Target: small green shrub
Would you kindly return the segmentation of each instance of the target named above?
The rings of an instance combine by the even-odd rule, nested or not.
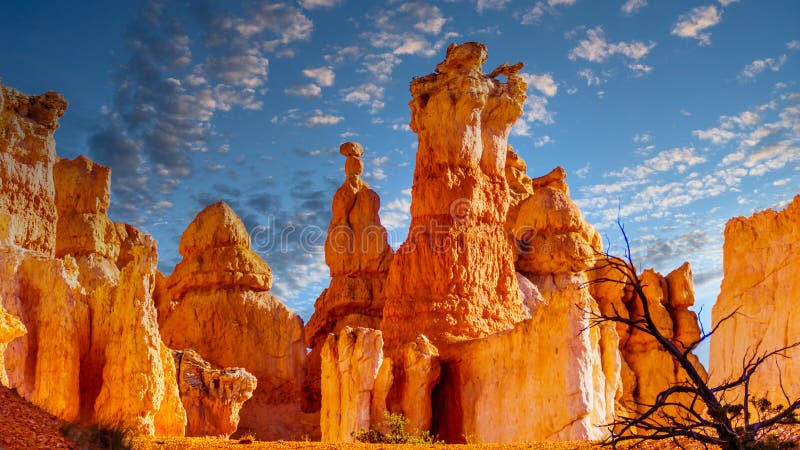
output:
[[[415,430],[411,434],[405,430],[410,421],[402,413],[396,413],[384,412],[384,424],[388,432],[384,433],[373,428],[352,433],[352,437],[358,442],[371,443],[402,444],[444,444],[444,442],[436,439],[429,431],[423,431]]]
[[[98,425],[92,425],[87,427],[83,427],[74,423],[66,423],[61,428],[62,434],[76,443],[78,448],[82,450],[127,450],[132,448],[130,434],[124,430],[109,428],[105,428]]]

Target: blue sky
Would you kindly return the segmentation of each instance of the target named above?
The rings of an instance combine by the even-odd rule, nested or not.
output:
[[[432,71],[450,42],[481,41],[489,47],[488,72],[500,63],[523,61],[529,85],[527,110],[509,140],[536,177],[561,164],[567,169],[572,195],[587,217],[617,250],[619,233],[613,222],[619,213],[634,244],[639,265],[666,273],[687,259],[693,263],[698,297],[706,324],[721,281],[722,230],[728,218],[786,204],[800,189],[800,2],[793,0],[737,0],[671,1],[639,0],[444,1],[440,2],[309,0],[293,2],[163,2],[47,1],[5,1],[0,16],[0,76],[5,84],[31,94],[56,89],[71,103],[56,137],[60,156],[86,155],[113,168],[111,218],[131,222],[157,237],[161,270],[168,274],[179,259],[176,246],[183,230],[205,204],[226,200],[254,232],[254,246],[275,271],[274,291],[307,319],[328,279],[322,251],[332,195],[344,178],[338,144],[352,139],[365,145],[366,179],[382,195],[382,217],[395,247],[405,238],[417,136],[408,130],[409,80]]]

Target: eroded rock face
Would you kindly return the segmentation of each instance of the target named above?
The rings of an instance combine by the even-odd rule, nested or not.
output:
[[[584,220],[576,204],[570,199],[568,186],[565,181],[566,173],[563,168],[558,167],[550,173],[542,177],[531,180],[534,193],[521,202],[519,211],[512,231],[517,243],[516,247],[518,255],[516,266],[518,271],[525,274],[576,273],[581,272],[589,268],[602,252],[601,238],[595,229]]]
[[[732,218],[726,225],[723,252],[723,277],[720,294],[712,310],[712,322],[714,326],[738,309],[738,313],[721,325],[711,339],[710,372],[712,384],[717,385],[727,379],[741,375],[741,365],[745,355],[762,354],[800,341],[800,218],[800,196],[796,196],[783,211],[766,210],[749,217]],[[750,395],[766,395],[772,402],[785,404],[778,381],[782,379],[784,387],[792,399],[800,396],[800,348],[786,352],[788,358],[778,358],[763,364],[750,380]]]
[[[162,370],[159,335],[151,295],[156,256],[153,238],[130,240],[135,228],[111,222],[106,215],[110,197],[110,170],[81,156],[73,160],[58,160],[53,136],[67,103],[56,93],[30,97],[0,86],[0,267],[0,292],[3,307],[19,319],[29,333],[9,343],[3,353],[4,362],[0,378],[27,399],[62,419],[126,428],[141,434],[183,434],[185,416],[177,394],[177,382]]]
[[[620,362],[617,334],[612,325],[590,328],[590,312],[597,312],[597,303],[586,287],[587,277],[582,271],[592,263],[586,256],[601,250],[597,233],[584,219],[568,195],[564,171],[560,168],[547,175],[524,183],[532,193],[516,200],[520,207],[511,230],[516,241],[518,281],[531,317],[511,330],[458,345],[458,360],[442,364],[442,379],[434,394],[434,431],[450,442],[463,442],[466,436],[481,442],[505,442],[556,439],[600,439],[607,431],[599,426],[613,419],[615,398],[620,390]],[[516,157],[515,167],[520,168],[524,163]],[[502,426],[497,425],[496,417],[503,417]]]
[[[617,324],[615,328],[619,339],[619,348],[622,356],[621,367],[622,390],[617,397],[617,410],[630,413],[645,410],[645,405],[653,403],[660,392],[677,383],[686,381],[687,376],[676,360],[650,335],[638,330],[633,330],[623,324]],[[650,268],[640,273],[640,279],[651,316],[661,334],[669,339],[680,349],[694,348],[701,335],[696,313],[687,309],[695,303],[691,266],[687,262],[664,277]],[[598,300],[600,310],[604,315],[611,316],[618,314],[623,317],[643,318],[643,304],[640,298],[622,284],[610,283],[601,283],[591,286],[592,295]],[[623,275],[613,271],[592,271],[593,276],[623,280]],[[693,353],[688,353],[688,357],[700,374],[705,375],[705,369]],[[676,401],[690,403],[692,398],[675,396]]]
[[[56,205],[58,212],[55,253],[57,258],[69,254],[76,256],[91,254],[96,254],[115,261],[119,253],[120,241],[115,225],[106,215],[110,201],[110,169],[94,162],[84,156],[80,156],[73,160],[61,159],[53,166],[53,177],[56,187]]]
[[[56,239],[55,229],[57,216],[52,170],[57,158],[53,134],[58,128],[58,122],[68,104],[60,94],[52,92],[37,96],[28,96],[0,84],[0,181],[0,214],[6,214],[9,221],[3,226],[11,244],[53,256]]]
[[[156,416],[162,406],[174,410],[174,405],[165,404],[165,398],[171,398],[167,391],[176,387],[173,379],[166,375],[155,307],[152,296],[154,288],[157,259],[155,242],[149,235],[145,245],[131,247],[130,262],[120,268],[119,279],[109,317],[108,340],[105,350],[105,363],[102,374],[102,385],[94,405],[95,419],[98,423],[151,436],[156,434]],[[184,417],[180,426],[186,423]]]
[[[0,301],[0,384],[8,388],[8,381],[5,368],[4,355],[7,344],[17,338],[25,335],[27,330],[21,321],[15,316],[9,313],[5,310]]]
[[[386,229],[381,224],[379,213],[380,197],[359,177],[363,170],[363,148],[357,143],[348,142],[341,145],[340,153],[347,157],[345,165],[346,180],[333,197],[332,216],[326,239],[325,256],[332,278],[329,286],[315,302],[315,310],[305,327],[306,344],[312,349],[304,391],[306,401],[305,410],[315,411],[320,409],[320,366],[319,349],[329,333],[338,333],[346,326],[354,328],[361,327],[379,329],[384,305],[384,285],[394,251],[388,244]]]
[[[483,73],[481,68],[487,57],[485,45],[473,42],[449,47],[444,61],[437,66],[436,73],[414,79],[411,84],[411,129],[418,134],[418,148],[412,195],[410,235],[394,256],[385,288],[386,298],[382,328],[390,352],[404,343],[412,341],[420,334],[425,334],[439,350],[443,359],[450,358],[449,344],[463,340],[477,338],[510,328],[525,316],[514,272],[512,251],[504,230],[509,203],[509,189],[505,175],[508,135],[513,124],[522,113],[526,84],[516,73],[522,66],[501,66],[494,75],[505,75],[509,80],[504,83]]]
[[[353,442],[353,434],[365,430],[382,421],[383,417],[373,417],[373,413],[381,412],[386,409],[379,404],[380,399],[385,397],[373,394],[380,369],[384,361],[382,332],[374,329],[344,327],[338,335],[329,334],[321,347],[322,399],[320,423],[323,442]]]
[[[407,430],[430,430],[432,422],[432,391],[440,379],[440,370],[439,350],[423,335],[419,335],[414,341],[404,344],[397,353],[396,362],[391,362],[395,368],[392,378],[392,383],[387,406],[392,412],[401,413],[408,419]]]
[[[81,288],[77,279],[77,269],[73,259],[60,260],[16,247],[1,247],[0,252],[0,297],[6,310],[18,318],[28,330],[27,335],[18,338],[8,344],[4,354],[5,370],[10,387],[14,388],[21,396],[56,416],[73,421],[79,419],[80,397],[79,375],[81,351],[88,339],[83,328],[78,326],[87,320],[88,310],[81,300]]]
[[[316,416],[302,414],[300,408],[301,390],[306,356],[302,319],[268,292],[271,282],[271,269],[250,247],[250,238],[238,216],[225,203],[215,203],[201,211],[183,234],[179,249],[184,258],[169,277],[160,278],[157,301],[162,339],[171,348],[191,348],[215,367],[241,367],[257,378],[258,384],[252,399],[245,404],[240,413],[240,428],[253,431],[259,439],[289,439],[314,434]]]
[[[236,431],[240,420],[239,413],[244,402],[251,398],[258,382],[255,377],[242,368],[213,369],[211,365],[192,350],[174,351],[174,356],[178,366],[180,396],[187,415],[186,436],[211,436],[227,438]]]

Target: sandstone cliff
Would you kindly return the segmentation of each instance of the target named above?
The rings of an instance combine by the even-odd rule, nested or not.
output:
[[[712,310],[712,322],[715,327],[723,318],[737,311],[733,316],[719,327],[711,339],[710,362],[711,382],[716,385],[728,379],[741,375],[742,361],[755,354],[760,355],[800,341],[800,227],[800,196],[796,196],[783,211],[766,210],[747,217],[732,218],[726,225],[723,253],[723,277],[720,294]],[[789,358],[777,358],[762,365],[751,379],[750,388],[751,395],[764,395],[774,402],[786,404],[779,385],[780,380],[792,399],[800,397],[800,349],[796,348],[786,353]]]
[[[0,385],[7,387],[9,383],[6,372],[4,355],[7,344],[17,338],[25,335],[27,330],[20,320],[15,316],[7,312],[0,302]]]
[[[314,303],[315,310],[304,329],[307,346],[312,349],[308,363],[308,375],[304,384],[305,410],[315,411],[320,409],[320,348],[329,333],[337,333],[346,326],[354,327],[379,328],[384,305],[384,286],[393,252],[388,244],[386,230],[381,224],[379,213],[380,198],[359,175],[363,172],[362,147],[356,143],[348,142],[341,145],[340,153],[346,157],[345,168],[345,181],[335,194],[332,203],[332,217],[328,230],[325,247],[325,257],[332,278],[329,286]]]
[[[213,369],[211,365],[192,350],[171,352],[176,361],[181,401],[186,409],[187,421],[186,436],[210,436],[227,438],[236,431],[240,420],[239,413],[244,402],[251,398],[258,382],[255,377],[242,368]]]
[[[382,328],[389,352],[424,333],[439,350],[443,359],[450,359],[449,344],[509,329],[525,317],[514,269],[511,248],[504,229],[509,203],[509,189],[505,174],[508,135],[513,124],[522,113],[526,84],[516,73],[522,66],[503,66],[494,73],[507,76],[507,82],[502,82],[483,73],[482,66],[487,57],[485,45],[473,42],[449,47],[445,60],[436,67],[436,73],[413,79],[411,86],[411,129],[418,134],[418,148],[412,195],[410,234],[395,254],[388,276]]]
[[[242,367],[257,378],[258,384],[252,397],[241,409],[240,428],[254,431],[259,439],[285,439],[315,434],[317,417],[300,412],[301,390],[306,356],[302,319],[269,293],[271,282],[271,269],[250,247],[250,237],[241,220],[226,204],[221,202],[209,206],[199,213],[187,228],[180,240],[179,251],[183,258],[169,277],[159,279],[157,302],[161,334],[168,347],[193,349],[215,367]]]
[[[0,178],[2,182],[0,189],[0,215],[6,214],[8,218],[4,226],[12,244],[52,256],[55,248],[56,237],[55,228],[57,217],[52,169],[57,159],[53,134],[59,127],[58,121],[65,111],[68,104],[60,94],[52,92],[37,96],[27,96],[15,90],[0,85]]]
[[[178,372],[171,352],[161,341],[153,295],[156,279],[157,250],[155,240],[130,225],[112,222],[106,215],[110,204],[110,170],[82,156],[70,161],[56,157],[53,135],[67,103],[55,92],[32,98],[0,86],[0,171],[3,181],[0,193],[0,343],[0,381],[37,405],[63,419],[123,429],[141,435],[184,435],[186,414],[178,388]],[[205,424],[208,429],[220,428],[227,434],[236,429],[238,406],[226,407],[229,413]],[[228,398],[210,391],[190,398],[205,403]],[[241,405],[242,398],[232,402]]]

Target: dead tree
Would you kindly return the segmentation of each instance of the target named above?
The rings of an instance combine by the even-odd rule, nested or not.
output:
[[[761,448],[768,432],[779,425],[799,425],[800,398],[792,399],[787,393],[781,380],[777,380],[786,404],[773,405],[767,398],[755,398],[750,391],[750,380],[760,367],[779,358],[788,358],[787,351],[800,346],[800,341],[774,350],[762,352],[754,349],[742,362],[741,373],[717,386],[709,386],[708,379],[695,368],[688,356],[697,345],[709,338],[724,323],[737,314],[738,309],[722,319],[709,331],[702,330],[699,339],[682,349],[661,333],[651,315],[644,289],[632,258],[630,244],[623,225],[617,220],[625,244],[625,253],[623,258],[604,253],[593,270],[606,274],[616,272],[620,277],[599,277],[588,283],[618,283],[629,287],[642,303],[642,315],[627,317],[615,310],[611,315],[590,311],[590,328],[606,322],[619,323],[652,336],[677,362],[686,374],[685,379],[660,392],[652,404],[642,405],[638,414],[619,414],[609,426],[610,435],[603,443],[615,447],[622,442],[638,443],[670,438],[676,446],[683,448],[681,438],[687,438],[708,445],[716,445],[725,450]]]

